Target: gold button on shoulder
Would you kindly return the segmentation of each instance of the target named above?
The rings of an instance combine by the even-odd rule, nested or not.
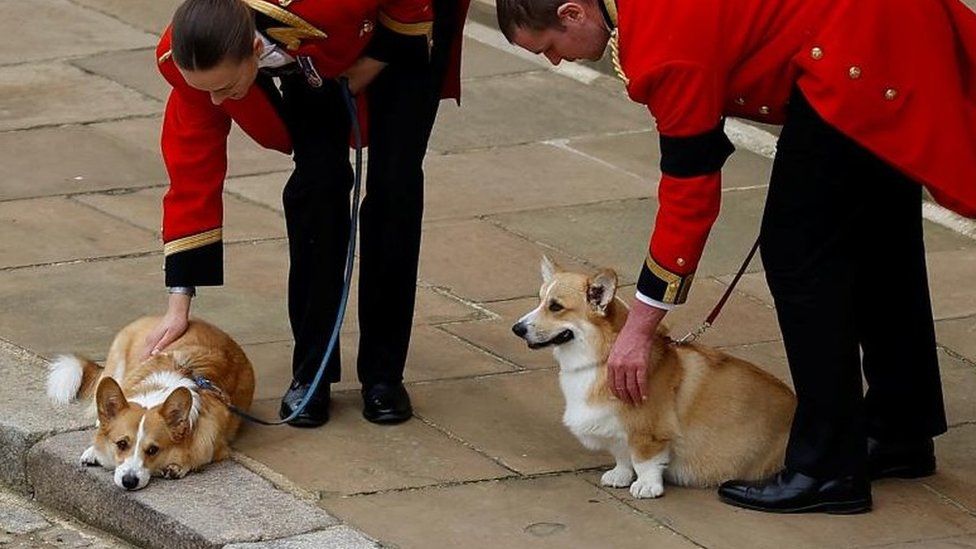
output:
[[[374,30],[374,23],[370,20],[363,20],[360,31],[360,37],[370,33]]]
[[[819,60],[823,58],[824,53],[822,48],[818,47],[813,47],[810,53],[811,57],[815,60]]]
[[[680,266],[684,266],[686,262],[683,258],[678,258],[676,261],[677,265]]]
[[[861,68],[857,66],[851,66],[849,70],[849,77],[855,80],[860,78],[862,74]]]
[[[742,97],[737,97],[734,102],[738,105],[740,106],[744,106],[746,103],[746,99]]]
[[[764,105],[759,108],[759,110],[760,114],[764,115],[768,115],[772,112],[771,111],[770,107]]]
[[[898,92],[895,88],[890,88],[885,91],[884,96],[886,100],[891,101],[897,98],[898,96]]]

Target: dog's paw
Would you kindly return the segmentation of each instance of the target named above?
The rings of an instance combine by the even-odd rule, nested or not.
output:
[[[662,496],[664,492],[663,480],[659,479],[644,479],[638,478],[630,487],[630,492],[632,496],[639,499],[652,498],[656,498]]]
[[[635,478],[635,472],[631,469],[618,466],[604,473],[601,478],[601,485],[611,487],[617,487],[617,488],[630,486],[633,482]]]
[[[102,466],[98,459],[95,448],[94,446],[89,446],[83,453],[80,458],[80,464],[85,467]]]
[[[166,479],[180,479],[186,476],[189,471],[185,468],[176,464],[170,464],[163,468],[160,472],[160,476]]]

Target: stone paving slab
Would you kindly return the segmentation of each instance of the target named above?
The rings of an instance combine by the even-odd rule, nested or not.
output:
[[[20,266],[153,251],[159,248],[157,237],[150,231],[144,230],[73,200],[59,197],[0,202],[0,230],[5,235],[0,244],[0,269]],[[35,238],[39,234],[46,234],[44,239]]]
[[[602,466],[613,463],[610,454],[587,451],[561,423],[564,401],[555,370],[544,370],[494,376],[474,379],[450,381],[415,386],[412,391],[416,401],[424,404],[416,410],[422,417],[518,472],[524,474],[536,474]]]
[[[936,540],[924,540],[886,545],[882,546],[886,549],[967,549],[976,548],[976,535],[954,537]]]
[[[966,358],[971,363],[976,364],[976,316],[961,319],[940,321],[936,323],[937,340],[942,345]]]
[[[653,198],[623,200],[562,208],[497,215],[490,218],[510,230],[532,240],[541,242],[574,256],[585,258],[595,266],[615,268],[623,281],[634,282],[639,272],[641,263],[646,256],[648,242],[657,212],[657,201]],[[723,210],[713,228],[696,274],[697,278],[737,272],[757,236],[766,192],[760,189],[723,193]],[[760,259],[756,257],[748,270],[754,272],[762,268]]]
[[[33,62],[60,57],[82,55],[104,51],[136,48],[155,44],[155,37],[104,15],[78,6],[66,0],[33,0],[29,2],[18,0],[0,0],[0,9],[5,15],[0,21],[0,65],[15,63]]]
[[[121,219],[131,225],[139,227],[155,235],[154,245],[149,251],[158,251],[161,247],[162,201],[167,188],[161,186],[132,192],[117,192],[92,194],[75,197],[75,200],[104,213]],[[223,199],[224,213],[224,239],[227,243],[258,239],[281,238],[286,237],[283,215],[235,196],[225,194]]]
[[[246,543],[236,543],[227,545],[222,549],[362,549],[377,548],[382,547],[354,529],[340,525],[325,530],[276,540]]]
[[[291,157],[276,151],[261,148],[234,124],[228,140],[228,177],[289,170],[294,166]],[[91,125],[91,127],[133,147],[139,148],[151,155],[163,175],[157,183],[169,183],[163,168],[160,146],[161,122],[160,117],[146,117]],[[277,174],[266,181],[278,189],[275,203],[280,209],[280,193],[289,174]]]
[[[23,65],[0,67],[0,102],[4,107],[0,112],[0,131],[5,131],[43,126],[90,122],[101,120],[154,114],[161,111],[163,104],[106,79],[88,74],[77,68],[64,63],[46,62]],[[78,108],[79,103],[86,106],[82,109]]]
[[[429,223],[424,227],[419,270],[421,279],[435,286],[449,289],[455,295],[478,302],[499,300],[538,294],[539,261],[544,253],[560,264],[570,267],[579,265],[564,254],[544,248],[483,221],[477,220]]]
[[[936,319],[953,318],[976,315],[976,292],[973,291],[972,284],[976,270],[976,249],[961,250],[931,253],[927,254],[927,260],[934,315]]]
[[[466,343],[437,327],[420,325],[414,326],[404,374],[406,383],[423,382],[509,372],[513,371],[514,367]],[[280,398],[292,380],[291,362],[294,345],[291,341],[248,345],[243,348],[257,370],[256,399]],[[340,348],[342,363],[342,381],[333,385],[333,391],[357,390],[361,387],[356,372],[359,338],[358,333],[342,333],[340,341]]]
[[[368,423],[361,415],[362,401],[358,391],[337,393],[333,396],[329,423],[323,429],[296,429],[288,426],[272,427],[247,425],[234,447],[249,457],[267,465],[304,489],[334,496],[505,477],[512,473],[485,457],[420,421],[415,420],[393,426],[379,426]],[[275,418],[279,402],[276,398],[258,403],[252,409],[260,417]],[[423,394],[413,391],[416,413],[423,415],[428,406]]]
[[[479,216],[522,210],[533,210],[625,198],[645,197],[650,194],[650,185],[638,178],[570,151],[544,144],[532,144],[445,155],[429,155],[426,161],[425,217],[428,221]]]
[[[438,547],[463,547],[473,549],[494,549],[498,547],[580,549],[611,547],[615,549],[644,548],[690,548],[695,546],[646,516],[636,512],[572,474],[532,479],[516,479],[349,498],[323,500],[322,505],[353,525],[378,535],[384,544],[403,549]]]
[[[44,504],[70,513],[91,524],[123,536],[142,546],[170,549],[220,547],[227,543],[273,539],[315,531],[337,524],[336,519],[311,505],[275,488],[267,481],[234,462],[222,462],[181,480],[171,481],[156,479],[146,488],[137,492],[127,492],[114,485],[111,472],[98,468],[88,468],[78,465],[78,457],[90,442],[91,432],[82,431],[52,437],[34,447],[28,457],[29,472],[36,498]]]
[[[173,13],[183,0],[73,0],[76,4],[90,8],[140,29],[159,35],[171,20]]]
[[[953,357],[940,350],[939,359],[948,425],[976,424],[976,366]]]
[[[565,138],[613,132],[623,132],[646,128],[647,123],[643,108],[600,90],[545,71],[472,80],[465,84],[464,108],[460,109],[446,102],[442,104],[430,146],[436,151],[453,152],[469,149],[534,142],[554,138]]]
[[[0,133],[0,181],[4,182],[0,190],[0,200],[7,200],[163,184],[167,180],[157,151],[146,151],[138,145],[114,138],[91,127],[75,126]],[[56,157],[56,162],[48,161],[48,157]],[[158,134],[152,138],[158,142]]]
[[[976,518],[928,489],[919,482],[899,481],[882,481],[873,483],[874,511],[868,514],[845,516],[817,514],[789,515],[763,513],[732,507],[720,502],[713,491],[666,486],[664,497],[654,500],[635,500],[624,489],[605,489],[624,499],[630,505],[656,518],[701,546],[716,549],[748,547],[758,549],[802,548],[877,546],[893,543],[971,534],[976,530]],[[586,478],[593,484],[599,484],[599,476],[590,473]]]
[[[76,521],[60,516],[41,506],[35,501],[11,492],[0,484],[0,547],[7,549],[121,549],[132,547],[123,541],[87,527]]]
[[[3,412],[0,416],[0,480],[21,492],[26,492],[29,488],[26,475],[26,455],[28,450],[41,439],[54,433],[81,429],[92,424],[93,420],[84,414],[85,404],[75,404],[63,407],[56,407],[43,398],[47,374],[47,362],[0,339],[0,401]],[[6,336],[6,330],[0,329]]]
[[[461,76],[463,80],[520,73],[541,70],[539,65],[502,52],[492,47],[465,36],[462,47],[463,55]]]
[[[569,146],[627,171],[638,175],[652,184],[655,191],[661,174],[659,169],[660,157],[659,136],[655,131],[648,130],[620,135],[579,139],[570,141]],[[745,149],[739,149],[729,158],[722,171],[722,188],[727,189],[761,186],[767,185],[772,166],[772,161]],[[653,126],[653,121],[648,114],[645,119],[648,127]]]
[[[103,358],[113,337],[125,325],[141,316],[164,313],[165,307],[161,254],[104,261],[86,262],[0,272],[0,312],[0,333],[14,342],[45,356],[67,352],[78,352],[97,360]],[[285,284],[288,263],[286,245],[283,241],[226,245],[225,250],[225,286],[218,288],[200,288],[191,314],[216,323],[242,344],[291,340],[287,317]],[[420,324],[435,324],[484,318],[483,311],[427,288],[419,288],[414,321]],[[356,331],[356,292],[351,295],[345,327],[347,331]],[[37,330],[37,326],[52,326],[56,329]]]
[[[95,74],[116,82],[164,103],[169,95],[170,87],[158,70],[155,52],[156,37],[152,36],[151,47],[141,49],[106,52],[75,60],[70,63],[90,73]]]
[[[936,438],[936,450],[939,471],[936,476],[925,479],[923,483],[962,506],[971,514],[976,516],[976,423],[951,428],[948,433]]]

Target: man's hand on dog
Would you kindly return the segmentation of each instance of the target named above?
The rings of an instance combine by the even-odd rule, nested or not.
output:
[[[170,294],[169,299],[168,309],[166,314],[155,328],[146,336],[142,358],[145,359],[161,351],[185,333],[188,327],[188,322],[191,299],[190,295],[180,294]]]
[[[607,362],[609,384],[614,395],[626,404],[635,405],[642,403],[647,397],[647,371],[653,338],[659,324],[668,311],[635,301],[631,309],[626,322],[614,344]]]

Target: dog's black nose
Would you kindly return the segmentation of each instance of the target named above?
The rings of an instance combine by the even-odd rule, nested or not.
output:
[[[139,480],[137,476],[131,474],[127,474],[122,477],[122,483],[123,487],[129,490],[135,489],[139,485]]]
[[[512,330],[514,334],[520,337],[524,337],[528,330],[525,324],[520,321],[512,326]]]

